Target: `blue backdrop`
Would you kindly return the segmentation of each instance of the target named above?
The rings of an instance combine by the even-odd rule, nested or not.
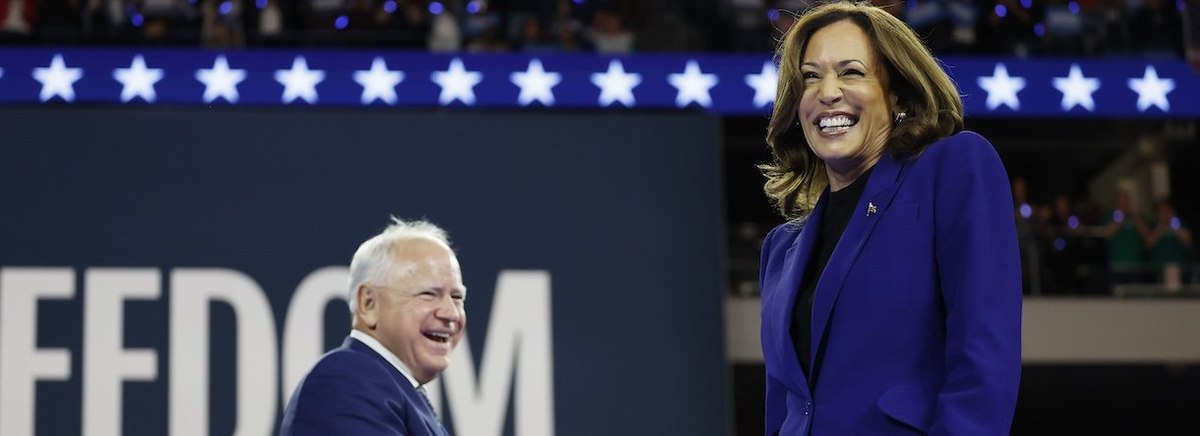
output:
[[[707,54],[644,54],[616,57],[579,54],[477,54],[445,55],[389,50],[250,50],[214,52],[197,49],[129,48],[0,48],[0,103],[109,103],[126,104],[355,106],[533,108],[696,108],[723,115],[766,115],[773,100],[777,75],[769,54],[753,55]],[[1198,117],[1200,109],[1200,78],[1183,60],[1126,58],[1081,59],[1055,58],[946,57],[941,59],[962,93],[967,114],[974,117]]]

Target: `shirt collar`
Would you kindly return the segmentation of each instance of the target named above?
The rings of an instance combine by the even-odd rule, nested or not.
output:
[[[363,343],[385,359],[411,383],[414,388],[421,386],[410,374],[409,370],[399,358],[392,353],[376,339],[366,333],[356,329],[352,329],[350,333],[351,337]]]

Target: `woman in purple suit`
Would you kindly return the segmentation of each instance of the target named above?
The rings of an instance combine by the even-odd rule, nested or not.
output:
[[[778,53],[780,83],[767,137],[774,159],[762,168],[768,179],[764,188],[788,221],[772,230],[765,239],[761,257],[762,343],[766,367],[766,433],[788,435],[944,434],[959,435],[1008,435],[1015,407],[1020,374],[1021,278],[1009,180],[996,152],[985,138],[963,129],[963,107],[955,86],[917,36],[899,19],[869,4],[843,2],[818,6],[803,14],[782,40]]]

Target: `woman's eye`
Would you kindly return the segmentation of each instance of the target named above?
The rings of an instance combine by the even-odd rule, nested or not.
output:
[[[865,75],[860,71],[855,69],[854,69],[848,69],[844,71],[843,71],[842,75],[845,76],[852,76],[861,77]]]
[[[801,76],[803,80],[807,81],[810,80],[814,80],[819,79],[819,77],[817,73],[813,72],[802,72]]]

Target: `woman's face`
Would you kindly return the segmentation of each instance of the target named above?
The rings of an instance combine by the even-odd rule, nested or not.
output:
[[[828,170],[840,174],[857,174],[874,164],[882,154],[890,132],[896,98],[887,88],[886,71],[874,52],[873,45],[864,31],[850,20],[843,20],[817,30],[809,39],[801,67],[801,73],[804,85],[797,113],[798,119],[810,148],[825,163]]]

